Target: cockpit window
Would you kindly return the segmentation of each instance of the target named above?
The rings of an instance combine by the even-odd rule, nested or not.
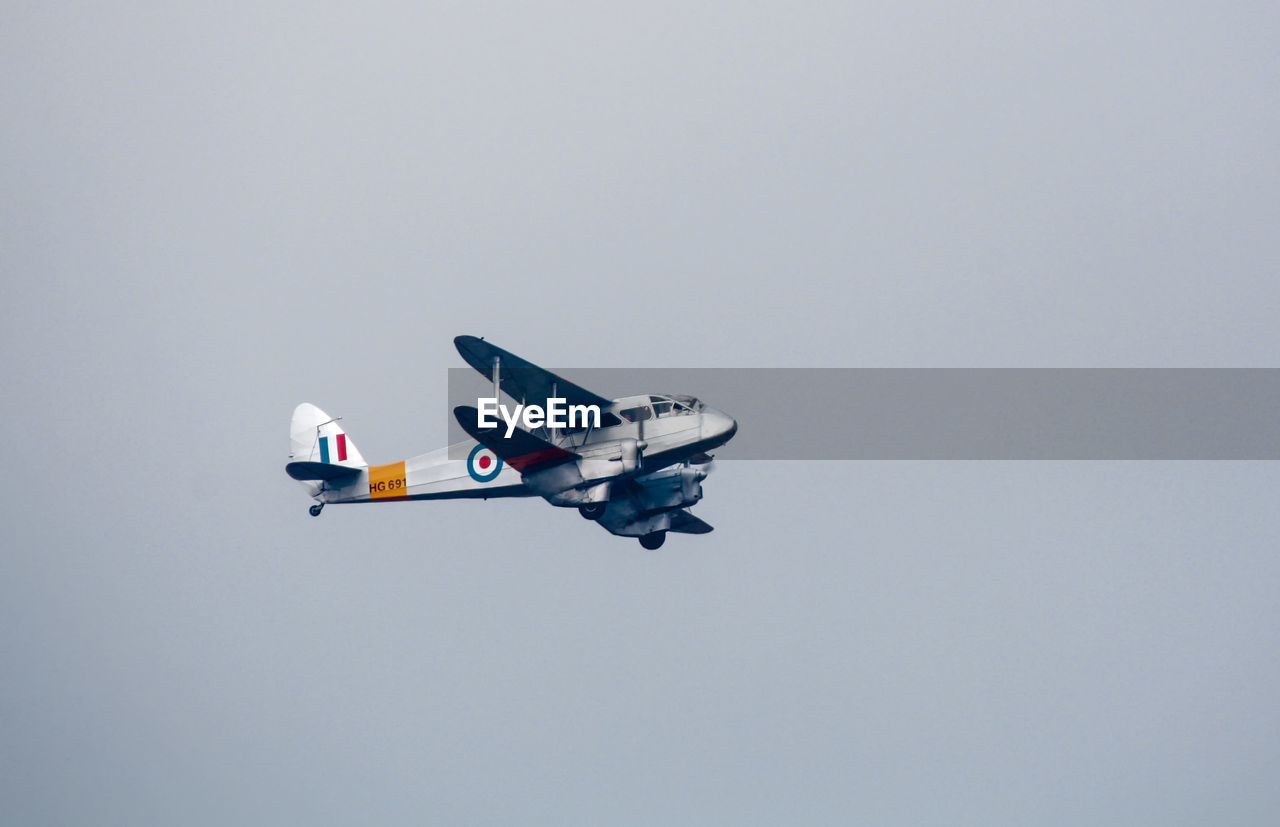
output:
[[[688,395],[682,395],[678,394],[672,396],[673,406],[673,413],[682,414],[686,414],[700,411],[704,408],[704,404],[695,397]]]
[[[675,415],[687,415],[702,409],[703,405],[700,401],[693,397],[685,395],[667,396],[651,395],[650,399],[652,403],[655,416],[660,417]]]

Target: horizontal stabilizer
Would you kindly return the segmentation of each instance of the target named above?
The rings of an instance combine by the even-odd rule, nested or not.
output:
[[[705,534],[713,531],[713,527],[685,510],[681,509],[672,513],[669,531],[688,534]]]
[[[478,409],[468,406],[459,406],[454,409],[454,414],[459,423],[468,434],[496,454],[509,465],[522,473],[529,470],[536,470],[576,459],[578,456],[517,427],[509,438],[505,436],[506,424],[481,429],[478,424]]]
[[[287,474],[295,480],[304,481],[317,480],[331,482],[356,477],[364,468],[320,462],[298,461],[287,464],[285,469]]]

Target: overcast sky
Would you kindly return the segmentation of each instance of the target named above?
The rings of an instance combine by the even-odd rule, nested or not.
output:
[[[479,334],[535,362],[566,367],[1277,367],[1280,243],[1280,16],[1271,3],[891,3],[875,5],[707,4],[25,4],[7,9],[0,31],[0,374],[9,472],[0,476],[0,820],[7,824],[450,823],[1263,824],[1280,809],[1278,465],[1268,462],[727,462],[714,473],[696,513],[717,530],[647,551],[535,500],[332,507],[312,520],[303,491],[284,475],[289,412],[303,400],[339,415],[367,458],[382,463],[443,445],[453,336]]]

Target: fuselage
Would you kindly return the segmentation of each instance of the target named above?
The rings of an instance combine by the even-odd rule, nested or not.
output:
[[[473,442],[461,443],[390,464],[370,467],[339,485],[318,482],[312,495],[324,503],[343,503],[455,498],[481,498],[541,496],[558,505],[575,505],[590,496],[581,492],[612,480],[649,474],[696,457],[730,441],[738,428],[734,418],[689,396],[648,394],[614,399],[609,406],[602,406],[600,427],[537,431],[539,437],[581,458],[563,467],[541,470],[525,476]],[[640,457],[638,463],[627,464],[624,460],[628,450]]]

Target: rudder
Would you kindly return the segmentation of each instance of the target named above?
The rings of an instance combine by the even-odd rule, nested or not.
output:
[[[359,468],[368,465],[354,443],[345,432],[337,420],[316,406],[309,403],[301,403],[293,412],[290,428],[290,458],[295,462],[305,462]]]

